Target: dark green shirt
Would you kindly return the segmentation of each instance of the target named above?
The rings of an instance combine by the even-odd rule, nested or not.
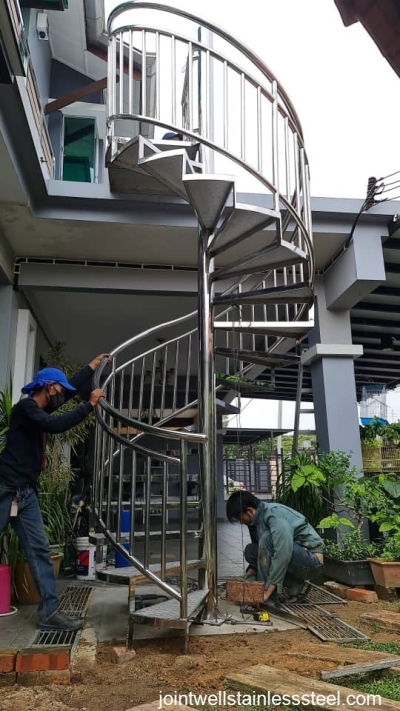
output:
[[[253,542],[258,542],[262,534],[267,530],[271,532],[274,550],[274,554],[272,558],[266,587],[271,584],[277,585],[277,593],[282,593],[282,586],[293,552],[293,542],[315,553],[323,553],[324,542],[302,514],[282,504],[272,503],[261,501],[249,529]]]

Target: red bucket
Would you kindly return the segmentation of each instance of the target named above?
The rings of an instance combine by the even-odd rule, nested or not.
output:
[[[0,614],[9,614],[11,610],[11,567],[7,565],[0,565]]]

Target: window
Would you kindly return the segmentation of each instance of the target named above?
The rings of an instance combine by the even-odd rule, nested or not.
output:
[[[98,143],[95,119],[87,118],[66,117],[64,119],[63,173],[63,180],[68,181],[88,182],[92,183],[97,181],[97,169]]]

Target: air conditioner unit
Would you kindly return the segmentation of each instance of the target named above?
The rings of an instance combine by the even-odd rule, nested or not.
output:
[[[49,39],[49,29],[48,16],[46,12],[37,12],[36,25],[37,36],[39,40],[43,40],[48,41]]]

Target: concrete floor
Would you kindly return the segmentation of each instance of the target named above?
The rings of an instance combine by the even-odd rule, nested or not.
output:
[[[128,619],[128,586],[114,585],[97,581],[83,582],[62,579],[57,582],[60,593],[66,585],[93,586],[95,590],[85,620],[85,626],[93,628],[99,642],[126,639]],[[246,567],[242,552],[246,544],[250,541],[247,528],[222,522],[218,527],[218,579],[221,583],[229,578],[242,578]],[[36,606],[20,606],[19,612],[15,615],[7,617],[0,617],[0,647],[5,648],[22,648],[30,646],[33,642],[37,633],[36,626]],[[251,619],[248,624],[237,624],[225,623],[221,626],[201,625],[192,625],[191,635],[213,635],[271,631],[295,629],[293,625],[280,619],[272,617],[273,627],[255,625]],[[238,606],[220,599],[219,610],[223,615],[234,616],[238,622],[243,622]],[[137,626],[137,638],[165,636],[165,629],[158,632],[155,627]],[[179,541],[168,541],[168,560],[178,560]],[[188,542],[188,559],[197,558],[197,546],[194,540]],[[137,594],[148,594],[154,592],[155,586],[144,584],[137,588]],[[151,558],[153,564],[159,561],[159,543],[154,543]]]

